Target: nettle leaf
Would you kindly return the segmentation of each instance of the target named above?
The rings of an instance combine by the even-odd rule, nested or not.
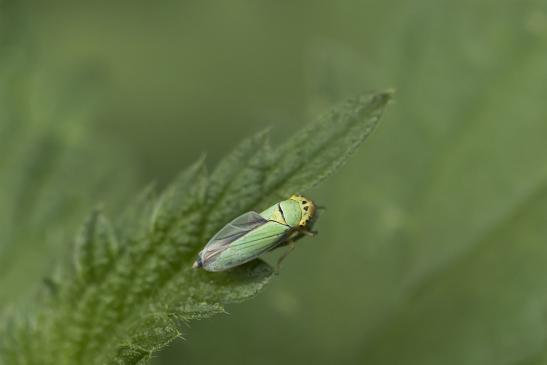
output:
[[[318,122],[307,126],[278,148],[270,148],[267,132],[260,133],[244,142],[221,162],[209,175],[202,160],[185,170],[174,183],[156,198],[153,187],[146,189],[118,220],[112,222],[99,211],[92,212],[77,238],[73,265],[57,283],[53,292],[37,315],[9,326],[3,336],[2,358],[8,364],[144,364],[153,353],[181,335],[180,328],[185,321],[204,318],[224,311],[224,305],[245,300],[259,292],[273,276],[271,267],[259,259],[223,273],[210,273],[190,267],[197,252],[210,236],[232,218],[248,210],[259,210],[291,193],[303,191],[319,183],[343,163],[376,126],[390,97],[390,93],[374,93],[351,99],[334,109]]]
[[[87,215],[93,203],[91,199],[106,200],[115,205],[126,197],[134,185],[133,164],[121,150],[106,143],[97,150],[89,124],[97,94],[87,71],[57,75],[44,68],[38,57],[34,54],[17,8],[21,4],[12,1],[0,3],[0,289],[0,310],[5,309],[8,305],[21,302],[63,253],[75,229]]]

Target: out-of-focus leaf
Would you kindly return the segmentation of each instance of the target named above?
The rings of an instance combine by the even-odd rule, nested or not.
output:
[[[123,200],[134,184],[133,163],[119,149],[103,140],[100,149],[95,148],[97,135],[91,131],[89,120],[97,105],[93,79],[98,75],[86,71],[57,75],[43,68],[36,49],[27,33],[17,1],[0,2],[0,288],[0,308],[16,303],[49,274],[54,264],[62,261],[67,249],[66,243],[87,213],[91,205],[107,199],[115,203]]]

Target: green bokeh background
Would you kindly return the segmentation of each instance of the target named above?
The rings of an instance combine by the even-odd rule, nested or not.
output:
[[[254,300],[227,308],[231,314],[189,324],[182,339],[154,359],[153,364],[354,364],[543,364],[547,345],[547,55],[547,3],[533,0],[432,1],[366,0],[277,2],[240,0],[226,1],[85,2],[35,0],[24,7],[25,15],[45,69],[54,75],[89,67],[101,75],[103,104],[94,118],[94,128],[104,137],[95,144],[113,143],[132,157],[136,173],[131,184],[138,187],[154,180],[164,185],[179,171],[205,153],[211,166],[245,137],[271,125],[276,142],[298,131],[298,127],[344,97],[374,89],[396,88],[396,98],[376,132],[341,171],[309,194],[327,209],[318,225],[319,237],[302,241],[285,263],[281,275]],[[57,86],[53,83],[49,92],[56,94]]]

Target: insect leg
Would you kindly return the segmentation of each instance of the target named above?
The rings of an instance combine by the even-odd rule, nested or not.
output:
[[[317,231],[307,230],[301,230],[300,232],[304,235],[308,236],[313,237],[318,233]]]
[[[286,252],[281,256],[279,258],[276,265],[276,269],[275,271],[276,275],[278,275],[280,271],[280,266],[283,260],[293,251],[296,246],[295,247],[295,242],[296,241],[292,240],[287,243],[287,245],[288,247]]]

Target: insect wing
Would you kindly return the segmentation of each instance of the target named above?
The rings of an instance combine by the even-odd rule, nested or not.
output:
[[[204,267],[210,271],[221,271],[232,267],[237,266],[249,261],[274,248],[284,241],[290,231],[290,227],[274,221],[267,221],[267,222],[254,228],[254,229],[222,249],[218,252],[212,260],[204,263]]]
[[[211,258],[221,252],[231,243],[237,240],[258,227],[268,222],[267,220],[255,212],[248,212],[236,218],[225,226],[216,234],[211,238],[200,254],[202,260],[205,261]]]

